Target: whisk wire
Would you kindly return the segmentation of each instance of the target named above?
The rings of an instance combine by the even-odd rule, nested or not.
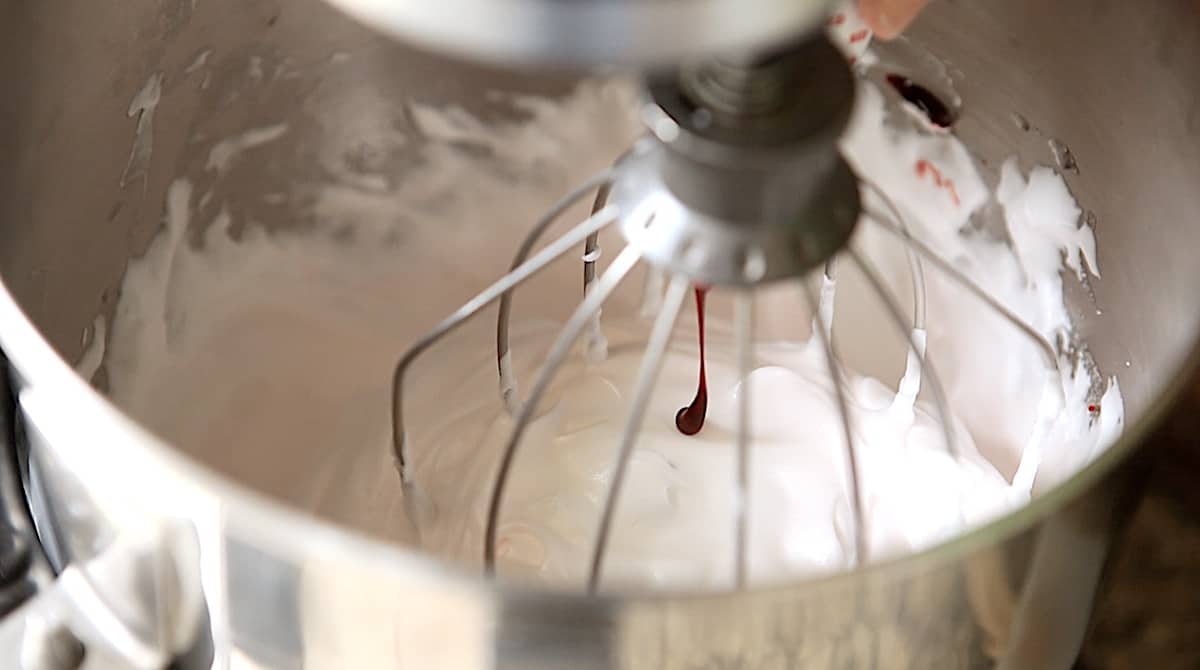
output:
[[[639,261],[640,253],[634,245],[628,245],[616,258],[570,317],[551,348],[531,390],[529,398],[520,406],[509,439],[504,448],[488,505],[484,549],[485,570],[490,577],[495,575],[496,541],[500,511],[516,453],[525,431],[542,399],[576,342],[595,314]],[[570,246],[578,245],[583,240],[577,235]]]
[[[854,526],[855,564],[863,564],[867,558],[865,519],[863,511],[860,477],[852,432],[848,394],[841,374],[840,365],[833,342],[829,321],[820,309],[819,302],[807,284],[801,281],[801,289],[816,322],[814,332],[825,353],[827,368],[833,383],[846,444],[847,459],[851,488],[850,502]]]
[[[832,338],[834,317],[836,305],[837,285],[836,276],[837,267],[836,256],[828,260],[825,265],[820,292],[814,319],[819,315],[820,319],[816,321],[822,326],[822,330],[826,338]]]
[[[611,482],[605,497],[592,555],[588,584],[588,593],[595,593],[599,585],[617,503],[626,480],[629,463],[644,421],[646,411],[660,374],[663,361],[689,286],[689,279],[678,274],[672,279],[667,291],[663,307],[656,319],[642,360],[629,406],[629,412],[622,431]]]
[[[754,295],[748,291],[742,291],[735,297],[734,308],[736,358],[740,385],[738,395],[736,434],[737,468],[735,551],[735,583],[738,588],[744,588],[748,578],[748,548],[750,508],[750,490],[751,442],[752,430],[750,414],[751,402],[750,376],[753,369],[754,317]]]
[[[916,357],[919,363],[923,379],[927,380],[934,397],[942,424],[943,437],[946,449],[952,458],[957,458],[961,455],[956,440],[949,406],[941,380],[927,354],[914,335],[913,329],[908,327],[904,320],[900,307],[873,267],[860,252],[851,247],[846,252],[883,303],[887,314],[907,343],[910,350]]]
[[[608,343],[601,326],[603,307],[593,315],[590,325],[584,333],[585,350],[590,362],[598,362],[607,357],[608,349]],[[596,279],[596,268],[602,252],[599,243],[599,233],[594,233],[586,239],[583,258],[584,296],[590,291]],[[592,208],[593,213],[601,210],[607,205],[612,186],[612,181],[604,183],[600,186]]]
[[[913,329],[927,332],[927,314],[925,289],[926,285],[923,260],[920,255],[910,247],[907,252],[911,278],[913,306]]]
[[[865,217],[879,228],[898,238],[936,267],[948,277],[960,285],[996,311],[1036,345],[1049,366],[1059,370],[1059,361],[1054,346],[1035,329],[1003,304],[921,241],[911,234],[906,224],[893,223],[883,216],[874,215]],[[869,182],[864,182],[879,196],[891,213],[891,217],[898,222],[904,221],[898,207],[892,199],[878,187]]]
[[[403,481],[408,482],[405,424],[403,414],[403,390],[405,377],[413,362],[431,346],[467,321],[482,309],[511,292],[583,241],[589,235],[605,228],[617,219],[618,211],[616,207],[607,207],[582,222],[467,302],[414,344],[400,359],[393,374],[392,395],[393,443],[394,455]]]
[[[560,199],[539,219],[518,248],[509,273],[467,302],[409,349],[398,362],[393,377],[393,450],[404,485],[411,485],[403,411],[403,384],[409,367],[427,349],[494,301],[500,301],[496,327],[496,350],[501,396],[514,425],[500,457],[488,502],[483,553],[486,574],[495,576],[501,508],[520,443],[546,393],[581,336],[590,361],[607,348],[600,325],[603,306],[640,261],[640,249],[628,244],[604,273],[598,276],[599,236],[621,213],[608,200],[618,171],[615,167],[591,177]],[[953,458],[960,456],[945,390],[920,340],[926,324],[925,261],[990,307],[1034,343],[1055,372],[1061,366],[1055,347],[1038,331],[914,235],[897,205],[877,184],[864,180],[890,213],[868,212],[871,223],[900,240],[906,246],[913,289],[912,328],[908,327],[897,300],[868,259],[853,247],[846,252],[884,304],[886,313],[905,338],[912,354],[905,377],[913,399],[920,392],[919,376],[927,377],[941,418],[946,449]],[[655,319],[632,395],[596,533],[587,583],[590,594],[598,590],[612,534],[614,518],[653,390],[657,384],[690,281],[685,275],[674,275],[664,296],[653,269],[648,276],[642,311]],[[510,346],[510,323],[515,289],[582,242],[584,246],[583,265],[584,298],[559,333],[535,379],[527,401],[520,401]],[[739,291],[734,300],[735,355],[740,387],[737,399],[734,534],[734,582],[743,589],[748,581],[751,508],[751,392],[749,380],[753,368],[754,296],[750,291]],[[827,261],[820,296],[802,280],[801,290],[814,318],[813,334],[822,349],[835,394],[845,440],[855,565],[867,562],[869,549],[861,476],[852,425],[851,400],[832,332],[838,260]],[[596,194],[590,217],[535,253],[539,240],[563,214],[594,190]]]
[[[583,272],[584,288],[585,292],[595,280],[596,274],[596,267],[599,251],[599,235],[595,233],[586,238],[585,245]],[[592,209],[593,214],[601,210],[608,204],[608,200],[611,193],[612,186],[611,179],[600,184]]]
[[[510,272],[516,272],[525,262],[542,236],[563,214],[593,190],[598,189],[605,195],[617,171],[611,168],[595,175],[583,182],[561,198],[545,212],[522,241],[510,267]],[[515,375],[511,369],[509,335],[514,286],[502,294],[497,320],[497,358],[501,383],[501,392],[507,409],[512,413],[519,403]],[[607,202],[607,196],[598,199],[591,213],[592,218],[599,216]],[[590,230],[586,237],[589,244],[600,235],[598,230]]]

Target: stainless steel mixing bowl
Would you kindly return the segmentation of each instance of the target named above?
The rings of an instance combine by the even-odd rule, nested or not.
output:
[[[268,496],[267,472],[234,472],[213,452],[180,453],[117,411],[70,369],[96,313],[111,314],[125,267],[161,228],[165,190],[174,177],[202,171],[212,138],[286,120],[293,130],[288,140],[241,173],[225,195],[236,204],[296,180],[325,180],[314,157],[362,153],[376,127],[403,125],[406,100],[457,104],[494,115],[479,87],[555,95],[572,81],[465,65],[405,48],[368,31],[318,0],[17,1],[0,4],[0,247],[0,343],[11,364],[28,467],[26,482],[41,539],[60,577],[18,615],[0,624],[0,642],[36,640],[48,623],[62,622],[87,645],[88,659],[150,667],[207,639],[220,664],[249,660],[272,667],[605,668],[961,668],[988,667],[997,656],[1007,668],[1068,668],[1078,650],[1107,548],[1133,474],[1131,454],[1193,363],[1200,318],[1194,287],[1200,286],[1200,228],[1190,222],[1200,199],[1200,5],[1190,1],[1028,0],[937,2],[893,52],[930,76],[947,76],[965,103],[958,131],[988,169],[1015,151],[1026,165],[1054,161],[1051,145],[1070,148],[1076,168],[1065,175],[1079,200],[1093,213],[1104,277],[1094,283],[1097,311],[1083,289],[1074,296],[1076,321],[1101,369],[1119,374],[1129,419],[1123,440],[1077,477],[1018,513],[925,554],[824,580],[736,594],[594,599],[496,587],[404,549],[312,517]],[[156,73],[162,73],[162,100],[151,117],[129,102]],[[284,212],[253,211],[266,226],[300,225]],[[285,73],[269,86],[258,85],[255,68]],[[208,51],[202,75],[187,72]]]

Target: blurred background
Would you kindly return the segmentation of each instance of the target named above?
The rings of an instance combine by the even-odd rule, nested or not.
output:
[[[1200,375],[1196,376],[1175,410],[1146,446],[1151,453],[1148,489],[1114,555],[1093,622],[1093,628],[1076,670],[1120,670],[1136,668],[1147,670],[1194,670],[1200,667]]]

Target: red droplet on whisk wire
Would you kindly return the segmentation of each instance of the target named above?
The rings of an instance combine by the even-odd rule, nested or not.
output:
[[[707,286],[696,285],[695,290],[699,345],[699,378],[697,392],[692,402],[678,411],[675,418],[676,427],[683,435],[693,436],[699,433],[703,428],[706,420],[708,399],[706,367],[705,362],[705,299],[709,289]]]

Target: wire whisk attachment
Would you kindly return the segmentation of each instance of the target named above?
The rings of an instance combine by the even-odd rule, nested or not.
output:
[[[522,446],[549,391],[581,341],[587,362],[601,365],[609,354],[602,314],[605,305],[639,265],[648,267],[643,314],[653,317],[614,440],[586,559],[586,589],[594,594],[604,582],[620,505],[630,480],[630,471],[690,288],[718,287],[732,294],[734,394],[733,426],[728,441],[733,457],[729,556],[734,586],[745,587],[751,575],[751,504],[754,499],[755,403],[762,402],[751,380],[757,368],[756,305],[759,288],[769,285],[794,284],[797,308],[813,315],[811,350],[828,376],[844,463],[848,523],[847,560],[852,566],[872,560],[872,544],[858,416],[862,411],[832,332],[839,268],[848,263],[861,275],[909,351],[893,410],[913,416],[923,388],[929,390],[947,458],[961,460],[967,451],[940,377],[926,352],[926,274],[932,269],[995,312],[1037,347],[1046,360],[1048,374],[1059,374],[1059,352],[1040,333],[916,237],[897,206],[881,188],[859,180],[839,154],[837,141],[853,100],[853,83],[838,52],[819,40],[772,58],[648,81],[648,100],[642,114],[651,132],[611,168],[588,179],[552,206],[519,244],[509,272],[450,315],[401,357],[393,378],[393,447],[407,497],[422,498],[405,421],[406,380],[411,365],[435,344],[489,306],[499,303],[495,342],[500,405],[507,418],[507,436],[501,440],[490,488],[482,494],[480,555],[487,575],[496,574],[501,544],[501,518]],[[558,332],[525,391],[514,364],[512,314],[520,287],[556,260],[581,251],[583,296]],[[851,241],[860,221],[894,238],[908,258],[913,312],[910,320],[879,269]],[[542,240],[563,215],[595,193],[590,216],[550,242]],[[600,235],[615,226],[627,243],[603,268]],[[859,187],[875,192],[887,212],[863,212]],[[817,106],[800,94],[804,83],[821,86],[827,101]],[[737,106],[738,90],[754,91],[754,105]],[[812,276],[819,276],[821,290],[812,288]]]

